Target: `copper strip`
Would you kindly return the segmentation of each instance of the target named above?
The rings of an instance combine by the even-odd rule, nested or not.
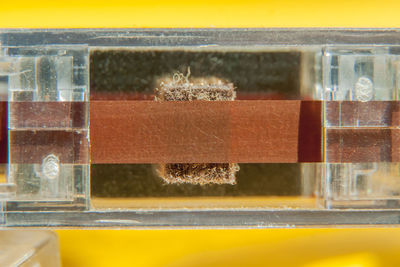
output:
[[[300,109],[299,131],[298,144],[298,162],[321,162],[323,153],[322,148],[323,148],[322,141],[322,111],[321,113],[322,101],[302,101]]]
[[[221,163],[225,162],[246,163],[289,163],[298,161],[298,146],[300,107],[301,101],[256,100],[252,101],[180,102],[130,101],[90,101],[90,113],[91,163]]]
[[[38,131],[34,130],[25,130],[9,131],[10,153],[10,163],[27,164],[40,164],[45,157],[51,154],[57,156],[62,163],[71,164],[85,164],[89,163],[89,152],[87,138],[87,132],[83,131],[46,130]]]
[[[177,102],[159,103],[151,101],[92,101],[90,113],[91,117],[91,163],[143,163],[184,162],[188,163],[233,162],[241,163],[274,162],[321,162],[321,101],[303,101],[259,100],[249,101],[241,100],[230,102]],[[365,103],[355,108],[353,103],[342,103],[341,113],[345,104],[350,108],[348,114],[357,114],[358,122],[373,125],[382,122],[391,128],[364,128],[340,127],[344,123],[354,125],[353,121],[343,121],[344,116],[338,126],[332,119],[334,128],[326,128],[326,162],[398,162],[400,158],[400,131],[398,127],[399,102],[385,103],[370,102],[376,112],[371,113]],[[16,162],[25,163],[35,162],[50,149],[69,162],[85,162],[85,140],[73,136],[69,137],[58,135],[58,131],[50,130],[39,134],[34,131],[12,133],[12,157]],[[67,109],[61,109],[48,118],[65,127],[65,123],[69,121],[71,127],[80,126],[81,107],[77,103],[70,113]],[[0,163],[7,163],[7,102],[0,102]],[[38,112],[25,112],[19,121],[25,124],[32,120],[26,120]],[[20,103],[22,111],[25,104],[31,111],[38,109],[31,103]],[[69,114],[70,121],[60,120],[58,113]],[[67,104],[62,102],[59,106],[65,108]],[[383,122],[378,118],[386,118]]]
[[[7,159],[8,155],[7,151],[8,147],[7,142],[8,144],[7,131],[7,102],[3,101],[0,101],[0,164],[5,163],[7,163]]]
[[[333,127],[396,127],[400,126],[400,104],[396,101],[371,101],[367,102],[353,101],[327,101],[325,104],[325,114],[326,126]]]
[[[87,126],[87,113],[89,105],[88,102],[58,102],[9,102],[9,111],[12,115],[9,122],[10,128],[17,129],[76,129],[80,129],[84,130]]]
[[[360,128],[356,129],[352,128],[335,128],[333,129],[327,129],[325,133],[326,135],[326,161],[334,163],[368,162],[398,162],[400,158],[399,155],[400,129],[390,128],[368,128],[364,129]]]

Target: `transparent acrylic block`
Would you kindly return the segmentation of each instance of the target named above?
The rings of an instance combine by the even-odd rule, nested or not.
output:
[[[392,50],[388,47],[359,47],[329,48],[324,49],[322,62],[323,66],[323,76],[324,100],[329,101],[357,101],[361,102],[374,101],[385,101],[397,100],[398,96],[398,87],[399,55],[396,54],[397,50]]]
[[[325,182],[326,190],[324,193],[324,203],[330,208],[369,208],[373,207],[390,208],[397,208],[399,205],[400,192],[399,167],[399,163],[380,163],[372,162],[370,163],[345,163],[337,164],[335,163],[327,164],[326,169],[326,178]]]
[[[88,51],[86,46],[39,46],[35,47],[23,46],[2,47],[2,58],[9,63],[3,66],[8,90],[8,164],[7,188],[13,185],[7,205],[10,210],[23,205],[27,210],[30,204],[32,209],[48,208],[51,202],[62,202],[66,207],[83,209],[88,204],[89,146],[88,134],[89,120],[88,96],[89,92],[88,78]]]
[[[388,47],[353,48],[326,48],[323,53],[324,120],[325,164],[325,170],[322,196],[324,205],[330,208],[370,208],[377,207],[396,208],[400,207],[399,168],[398,164],[400,153],[397,144],[399,136],[399,105],[398,101],[399,89],[399,56],[396,49]]]
[[[400,212],[400,106],[399,102],[400,70],[400,31],[396,29],[75,29],[31,29],[9,30],[0,30],[0,227],[241,227],[277,227],[399,224]],[[163,90],[173,97],[167,101],[159,94]]]

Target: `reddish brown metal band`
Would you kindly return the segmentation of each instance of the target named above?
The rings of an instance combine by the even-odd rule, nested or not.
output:
[[[7,129],[7,102],[3,101],[0,101],[0,164],[5,163],[7,163],[7,150],[8,146]]]
[[[90,101],[91,163],[122,163],[205,162],[310,162],[321,161],[321,103],[309,101],[290,101],[272,100],[220,102],[170,102],[162,103],[151,101]],[[1,102],[1,134],[2,164],[7,160],[7,143],[11,145],[10,158],[13,163],[40,163],[42,158],[51,153],[58,155],[63,163],[87,163],[87,145],[84,129],[85,122],[84,115],[87,105],[83,102],[12,102],[10,109],[14,115],[11,122],[16,128],[27,129],[23,131],[11,131],[7,137],[7,102]],[[40,132],[34,129],[44,128]]]
[[[308,107],[300,101],[266,100],[262,101],[251,100],[247,101],[226,101],[169,102],[139,101],[90,101],[90,119],[91,163],[216,163],[220,162],[251,163],[292,163],[300,160],[321,161],[321,137],[320,102],[303,102],[310,103]],[[300,115],[301,110],[309,114],[314,110],[318,112],[307,118]],[[299,151],[299,147],[304,150],[305,156]],[[308,137],[306,131],[313,134]],[[303,139],[299,142],[299,133]],[[301,120],[304,125],[300,126]]]
[[[326,129],[326,135],[327,137],[325,146],[326,152],[326,161],[333,163],[346,163],[369,162],[400,162],[400,150],[399,146],[400,140],[400,129],[388,128],[346,129],[341,129]]]
[[[184,162],[189,163],[236,162],[263,163],[318,162],[322,160],[322,148],[321,101],[243,100],[228,102],[168,102],[160,103],[152,101],[92,101],[90,107],[91,163],[165,163]],[[7,102],[0,102],[0,163],[7,163],[7,145],[10,139],[11,148],[10,157],[14,163],[37,163],[50,152],[58,154],[63,163],[86,163],[88,158],[85,132],[78,134],[73,131],[63,131],[62,128],[80,129],[85,123],[82,116],[86,110],[85,103],[49,103],[29,102],[13,103],[10,108],[17,110],[14,124],[25,127],[43,124],[60,127],[60,131],[50,130],[36,131],[32,130],[11,132],[11,136],[7,136]],[[331,102],[327,107],[331,116],[326,118],[331,128],[325,129],[325,162],[400,162],[399,102],[373,102],[369,103]],[[355,128],[350,126],[356,124],[363,126]],[[388,126],[380,128],[380,124]]]

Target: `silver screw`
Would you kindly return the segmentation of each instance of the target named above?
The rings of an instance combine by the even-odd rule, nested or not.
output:
[[[49,179],[54,179],[58,177],[59,176],[60,168],[60,163],[58,157],[52,154],[50,154],[43,159],[42,164],[42,173],[44,176],[45,177]]]
[[[355,85],[355,92],[357,100],[362,101],[360,102],[365,102],[369,101],[373,99],[373,82],[368,78],[364,76],[361,76],[357,81]]]

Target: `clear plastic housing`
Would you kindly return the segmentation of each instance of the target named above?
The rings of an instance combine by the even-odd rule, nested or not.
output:
[[[65,207],[81,209],[88,205],[89,157],[88,132],[89,123],[88,112],[88,51],[86,46],[68,46],[2,47],[3,56],[9,63],[3,73],[8,73],[7,85],[8,89],[8,119],[9,159],[7,182],[4,186],[10,188],[8,199],[9,210],[28,203],[38,208],[55,205],[48,203],[60,202]]]
[[[399,88],[400,32],[395,29],[196,29],[145,29],[29,30],[0,30],[0,227],[273,227],[399,224],[400,206],[399,162],[400,122]],[[215,102],[166,101],[158,94],[159,88],[168,89],[173,97],[207,99]],[[190,182],[191,176],[201,182]],[[228,174],[230,179],[218,179]],[[229,98],[222,96],[229,91]]]
[[[323,53],[323,77],[325,117],[324,123],[325,141],[325,158],[326,164],[323,194],[324,203],[328,207],[357,208],[367,208],[382,207],[393,208],[398,207],[400,194],[399,179],[399,152],[396,142],[399,131],[398,110],[399,76],[399,56],[396,49],[389,47],[349,47],[347,48],[326,48]]]

